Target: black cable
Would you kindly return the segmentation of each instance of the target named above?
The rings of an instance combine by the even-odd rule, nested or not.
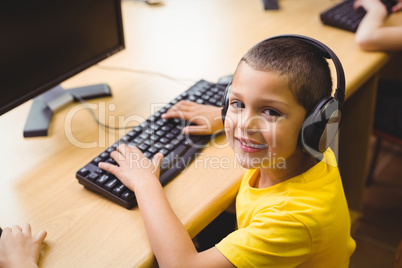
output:
[[[155,6],[162,5],[164,2],[162,0],[158,1],[160,0],[134,0],[138,2],[143,2],[151,6]]]
[[[193,83],[197,82],[196,81],[191,79],[185,79],[175,78],[161,73],[150,71],[139,70],[123,67],[106,66],[100,65],[94,65],[99,68],[109,70],[123,71],[142,74],[153,75],[158,76],[178,82],[183,84],[183,83],[179,81],[185,81]],[[103,123],[99,121],[99,120],[93,110],[84,99],[83,99],[79,96],[75,95],[71,93],[73,97],[82,103],[89,111],[92,115],[97,124],[107,129],[117,130],[126,129],[131,129],[135,127],[136,126],[117,127],[113,127]]]
[[[93,117],[97,124],[107,129],[117,130],[126,129],[131,129],[135,127],[135,126],[117,127],[113,127],[103,123],[99,121],[99,120],[96,115],[93,111],[93,110],[88,104],[85,100],[78,96],[71,93],[72,96],[83,104],[89,111]]]
[[[189,82],[194,83],[198,81],[191,79],[177,78],[160,73],[152,71],[139,70],[130,68],[122,67],[109,66],[99,65],[95,65],[99,68],[109,70],[124,71],[133,73],[151,75],[158,76],[184,84],[181,82]]]

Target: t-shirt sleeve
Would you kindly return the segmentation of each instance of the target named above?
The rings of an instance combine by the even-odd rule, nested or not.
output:
[[[247,227],[239,229],[230,234],[221,241],[216,246],[219,251],[237,267],[294,267],[305,261],[311,252],[311,238],[307,229],[303,224],[287,214],[282,214],[269,215],[263,214],[253,217],[253,220]]]

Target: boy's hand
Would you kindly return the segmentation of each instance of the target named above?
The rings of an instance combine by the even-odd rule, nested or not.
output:
[[[16,225],[11,228],[4,228],[2,235],[0,239],[0,267],[37,267],[41,245],[47,235],[46,231],[40,231],[36,236],[32,236],[31,231],[31,226],[28,224],[26,224],[21,227]]]
[[[141,151],[136,147],[128,146],[124,144],[120,144],[116,149],[116,151],[111,152],[111,157],[117,162],[118,166],[108,163],[103,162],[99,163],[99,167],[104,170],[111,173],[117,177],[123,184],[133,191],[135,190],[135,185],[139,182],[144,179],[159,179],[160,167],[163,158],[163,154],[159,153],[156,154],[151,161],[143,155]]]
[[[223,126],[221,115],[221,108],[208,105],[204,105],[189,101],[180,101],[168,110],[162,117],[166,119],[173,118],[179,118],[187,121],[196,125],[187,126],[183,128],[183,134],[188,135],[208,135],[213,134],[222,130]]]

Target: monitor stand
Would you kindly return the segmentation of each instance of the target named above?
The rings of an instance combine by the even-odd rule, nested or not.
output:
[[[53,113],[67,104],[75,100],[75,96],[84,99],[88,99],[107,96],[111,96],[111,90],[107,84],[98,84],[89,86],[67,89],[63,89],[63,87],[59,85],[42,94],[34,99],[23,132],[24,137],[28,137],[47,136],[50,122]]]

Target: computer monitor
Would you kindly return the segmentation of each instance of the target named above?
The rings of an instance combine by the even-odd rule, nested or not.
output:
[[[105,89],[104,95],[110,94],[105,84],[81,88],[74,91],[64,90],[58,85],[63,81],[123,49],[124,49],[124,40],[120,0],[52,0],[18,1],[6,0],[0,4],[0,115],[35,97],[24,130],[24,137],[47,135],[47,127],[54,110],[65,102],[73,101],[73,96],[68,92],[74,92],[84,98],[102,95]]]

